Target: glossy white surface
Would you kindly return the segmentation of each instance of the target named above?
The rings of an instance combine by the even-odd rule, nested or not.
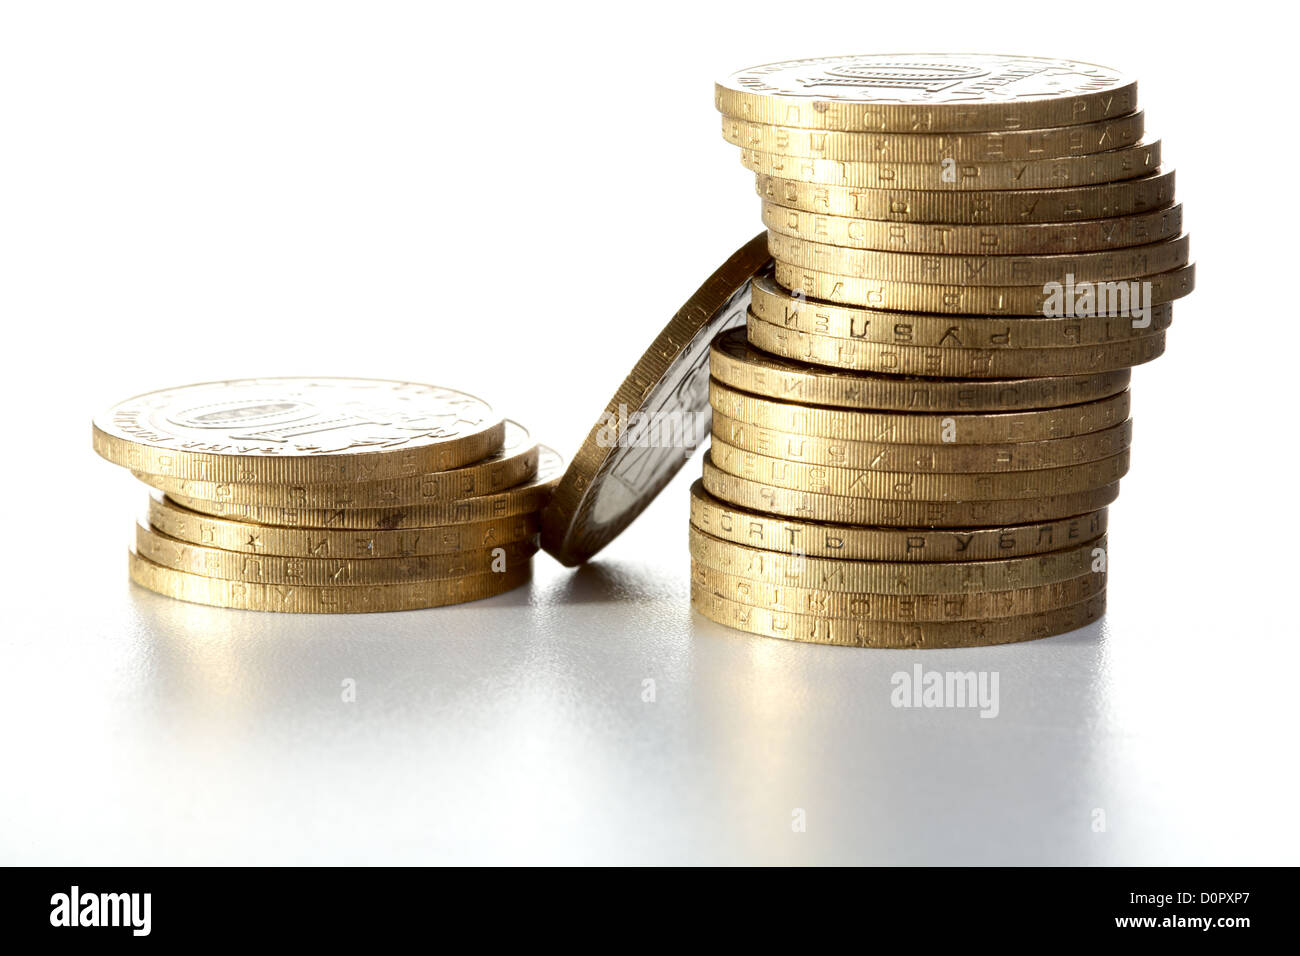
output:
[[[1124,16],[1125,29],[1080,31],[1076,15],[1027,3],[981,31],[958,4],[933,4],[918,35],[917,13],[820,2],[815,12],[849,18],[827,38],[781,27],[774,3],[722,11],[660,5],[644,22],[606,6],[564,15],[552,6],[453,11],[428,5],[227,4],[210,16],[177,4],[31,4],[0,31],[3,110],[9,195],[0,225],[6,329],[4,627],[0,639],[0,863],[591,862],[1298,863],[1295,697],[1300,664],[1294,615],[1294,307],[1279,294],[1293,270],[1289,204],[1267,201],[1269,189],[1291,190],[1295,127],[1273,130],[1247,186],[1226,141],[1267,129],[1288,76],[1288,38],[1199,14],[1099,3],[1088,17]],[[759,204],[711,109],[711,77],[790,55],[914,47],[1010,49],[1105,62],[1137,71],[1151,126],[1165,136],[1200,267],[1198,292],[1178,307],[1167,356],[1134,374],[1135,462],[1112,514],[1110,611],[1102,623],[1068,636],[1007,648],[918,654],[800,646],[746,636],[692,616],[687,604],[686,491],[698,460],[596,565],[573,573],[542,557],[533,586],[481,604],[427,612],[332,618],[230,612],[176,603],[129,586],[123,556],[145,490],[90,452],[89,416],[96,407],[158,386],[257,374],[369,375],[434,381],[479,393],[569,454],[650,337],[721,258],[759,229]],[[1000,715],[891,707],[891,676],[920,662],[927,668],[998,671]],[[549,117],[539,95],[586,91]],[[1216,37],[1213,63],[1198,61],[1205,34]],[[356,703],[340,700],[343,680],[357,681]],[[576,152],[560,138],[585,130]]]

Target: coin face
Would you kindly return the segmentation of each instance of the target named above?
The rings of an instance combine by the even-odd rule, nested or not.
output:
[[[494,453],[503,445],[504,423],[488,404],[468,394],[437,386],[380,380],[339,378],[265,378],[206,383],[144,394],[115,405],[94,419],[95,448],[104,458],[137,471],[207,481],[278,482],[352,480],[439,471],[467,464]]]
[[[543,547],[564,564],[576,565],[590,558],[631,523],[680,469],[709,431],[709,344],[719,331],[744,324],[750,298],[750,280],[770,262],[764,234],[758,235],[729,258],[682,307],[647,350],[604,411],[567,470],[543,516]]]

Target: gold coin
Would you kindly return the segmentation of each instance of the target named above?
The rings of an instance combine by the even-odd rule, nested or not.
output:
[[[1118,483],[1094,491],[1052,496],[1044,499],[1015,499],[1004,501],[937,502],[866,499],[794,491],[731,475],[716,468],[706,451],[703,466],[703,484],[710,494],[735,506],[800,520],[855,525],[938,529],[983,528],[1060,520],[1094,511],[1113,503],[1118,495]]]
[[[742,166],[757,174],[812,183],[853,187],[935,190],[991,190],[1061,188],[1128,180],[1155,172],[1161,163],[1161,145],[1159,139],[1106,152],[1083,156],[1004,162],[947,161],[928,163],[854,163],[838,160],[786,157],[748,149],[740,149]]]
[[[769,251],[775,260],[805,269],[863,279],[878,279],[927,285],[990,286],[1040,286],[1072,276],[1075,282],[1106,282],[1163,273],[1186,265],[1190,256],[1189,238],[1186,234],[1146,245],[1100,251],[1059,254],[991,255],[925,254],[847,248],[794,238],[769,231]]]
[[[421,609],[475,601],[505,592],[528,582],[531,577],[531,562],[525,562],[504,572],[463,577],[360,586],[312,587],[293,584],[275,585],[234,581],[198,575],[161,566],[131,551],[129,567],[130,577],[138,585],[160,594],[189,602],[237,609],[299,613],[361,613]]]
[[[756,178],[756,190],[762,198],[778,206],[820,214],[901,223],[976,224],[1054,223],[1081,220],[1094,220],[1133,215],[1170,206],[1174,202],[1176,178],[1174,170],[1166,170],[1141,177],[1109,183],[1059,188],[943,191],[831,186],[760,174]]]
[[[539,512],[549,499],[564,469],[563,459],[553,450],[541,445],[537,476],[527,484],[486,496],[448,501],[439,504],[385,508],[304,509],[243,505],[178,496],[171,496],[181,506],[205,515],[230,518],[281,527],[352,530],[387,530],[439,527],[446,525],[474,523]]]
[[[820,272],[776,260],[775,279],[782,286],[815,299],[879,309],[948,314],[1045,316],[1090,314],[1133,315],[1143,306],[1153,306],[1189,295],[1194,285],[1194,265],[1188,265],[1166,272],[1111,282],[1082,282],[1054,281],[1047,286],[968,286],[882,281]],[[1085,302],[1103,302],[1095,307]]]
[[[876,410],[913,411],[1006,411],[1080,404],[1117,394],[1127,388],[1132,374],[1126,369],[1070,377],[1038,377],[980,381],[921,378],[840,370],[790,360],[750,346],[744,328],[720,333],[711,345],[710,366],[713,378],[730,388],[785,402]],[[755,301],[767,280],[755,280]]]
[[[881,345],[949,349],[974,349],[1069,348],[1116,343],[1165,331],[1172,323],[1172,303],[1152,306],[1138,328],[1131,317],[1087,316],[1070,318],[937,316],[929,314],[877,310],[817,301],[788,292],[765,275],[754,280],[751,312],[756,318],[774,326],[805,334]]]
[[[514,487],[529,480],[536,474],[539,450],[525,429],[513,422],[507,422],[505,447],[488,458],[460,468],[409,477],[347,482],[286,484],[253,484],[199,481],[170,476],[135,473],[141,481],[172,496],[235,504],[298,509],[370,508],[431,505],[490,494]]]
[[[1064,127],[986,132],[938,133],[862,132],[813,130],[748,121],[722,116],[723,139],[733,145],[776,155],[874,163],[888,162],[925,163],[950,159],[985,162],[1054,158],[1098,153],[1138,143],[1144,131],[1144,114],[1140,110],[1121,117]]]
[[[782,517],[735,507],[708,493],[699,479],[691,487],[691,524],[716,538],[763,549],[812,556],[874,561],[943,561],[988,560],[1042,553],[1093,540],[1106,532],[1109,512],[1105,508],[1060,520],[1013,526],[959,530],[862,527]]]
[[[842,592],[817,588],[794,587],[751,580],[692,562],[692,585],[702,593],[717,596],[735,603],[776,612],[864,621],[899,622],[961,621],[998,619],[1043,612],[1077,604],[1104,590],[1106,586],[1106,573],[1091,573],[1052,584],[1002,591],[954,594],[888,595]]]
[[[711,460],[722,471],[777,487],[829,495],[878,499],[944,501],[1000,500],[1041,497],[1094,490],[1118,481],[1128,472],[1130,455],[1127,450],[1111,457],[1059,468],[993,473],[919,473],[822,466],[759,455],[728,444],[715,434],[711,446]]]
[[[1000,413],[927,414],[911,412],[878,412],[853,409],[813,407],[778,401],[736,391],[714,380],[710,384],[710,400],[714,409],[733,419],[792,434],[818,436],[834,439],[908,444],[981,444],[1047,440],[1091,433],[1120,424],[1128,417],[1130,398],[1127,391],[1093,402],[1065,407]]]
[[[338,378],[264,378],[197,384],[150,393],[121,402],[95,418],[93,426],[94,451],[110,461],[134,471],[201,481],[286,484],[365,480],[410,476],[456,468],[490,456],[503,446],[505,425],[486,403],[467,394],[441,387],[383,380]]]
[[[458,525],[448,525],[440,527],[361,531],[279,527],[210,516],[191,511],[155,492],[149,500],[148,523],[166,535],[185,542],[255,555],[267,554],[294,557],[331,558],[400,558],[416,555],[452,554],[491,548],[510,543],[527,540],[539,533],[540,524],[535,513]]]
[[[1132,436],[1132,419],[1103,430],[1077,436],[1039,441],[973,445],[880,443],[829,438],[786,432],[732,419],[720,412],[714,412],[712,436],[739,450],[783,461],[802,462],[810,466],[890,472],[957,474],[1029,471],[1058,468],[1112,457],[1130,447]]]
[[[1116,342],[1076,347],[1024,348],[967,348],[898,346],[811,334],[766,323],[752,314],[746,331],[753,345],[776,355],[808,363],[883,374],[1002,379],[1033,375],[1056,376],[1085,375],[1130,368],[1153,360],[1165,351],[1165,333],[1144,334]],[[1010,321],[1037,322],[1076,321],[1069,320],[1014,318]]]
[[[730,256],[681,307],[643,354],[593,426],[543,514],[543,547],[563,564],[572,566],[588,560],[632,522],[680,469],[708,430],[708,345],[719,331],[743,323],[750,300],[750,279],[770,263],[764,234],[759,234]]]
[[[820,242],[839,247],[925,254],[977,254],[988,255],[1059,254],[1138,246],[1178,236],[1182,232],[1183,208],[1180,204],[1118,217],[1055,222],[957,224],[875,220],[799,210],[764,201],[762,205],[762,221],[771,231],[799,240]]]
[[[332,558],[294,557],[229,551],[180,541],[140,523],[136,529],[136,553],[158,565],[189,573],[222,579],[275,585],[330,586],[354,586],[398,583],[430,579],[453,578],[501,572],[528,561],[539,548],[534,541],[513,542],[488,549],[431,555],[416,555],[392,558]]]
[[[988,561],[942,562],[873,562],[814,557],[762,550],[712,537],[692,526],[689,532],[691,558],[698,564],[756,582],[833,591],[896,595],[967,593],[1009,590],[1055,583],[1104,569],[1105,536],[1058,552]]]
[[[762,65],[738,71],[715,85],[715,105],[722,114],[750,121],[812,129],[914,132],[989,131],[1076,125],[1128,114],[1137,108],[1136,81],[1109,67],[1067,60],[1005,55],[1003,54],[875,54],[803,59]]]
[[[692,605],[701,615],[719,624],[763,636],[810,643],[883,648],[948,648],[985,646],[1044,638],[1078,629],[1100,618],[1105,612],[1105,591],[1071,607],[1024,616],[982,621],[893,623],[800,615],[740,604],[692,586]]]

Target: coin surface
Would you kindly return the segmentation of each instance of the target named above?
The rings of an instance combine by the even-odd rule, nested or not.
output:
[[[260,484],[199,481],[165,475],[135,474],[139,480],[172,496],[268,507],[321,509],[419,506],[487,495],[513,487],[530,480],[537,472],[539,448],[521,425],[507,421],[504,448],[487,458],[459,468],[409,477],[364,481],[290,484]]]
[[[932,163],[854,163],[836,160],[779,156],[750,149],[740,149],[741,165],[757,174],[811,183],[855,187],[937,190],[995,190],[1061,188],[1120,181],[1147,175],[1157,170],[1161,162],[1161,142],[1153,140],[1102,153],[1053,159],[988,162],[950,160]]]
[[[1008,161],[1092,154],[1135,144],[1142,139],[1145,118],[1141,111],[1095,123],[1045,129],[984,132],[939,133],[857,132],[814,130],[766,124],[722,116],[723,139],[732,145],[788,157],[819,158],[857,162],[892,162],[915,163],[939,162],[947,158],[978,161]]]
[[[1112,457],[1131,446],[1132,420],[1085,435],[1039,441],[990,444],[908,444],[847,440],[787,432],[735,420],[715,410],[712,429],[713,437],[736,449],[783,461],[803,462],[807,465],[889,472],[960,474],[1024,471],[1058,468]]]
[[[882,374],[1002,379],[1039,374],[1047,376],[1076,376],[1130,368],[1153,360],[1162,354],[1166,346],[1165,333],[1143,334],[1113,342],[1075,347],[1023,348],[983,348],[917,347],[877,343],[807,333],[766,323],[751,314],[746,333],[755,347],[802,362]],[[1014,319],[1014,321],[1040,321],[1035,319]]]
[[[703,616],[717,623],[758,635],[802,642],[860,647],[895,648],[947,648],[985,646],[1044,638],[1078,629],[1100,618],[1105,612],[1105,591],[1083,602],[1066,608],[1030,615],[982,621],[894,623],[801,615],[750,606],[731,601],[693,585],[691,595],[692,606]]]
[[[315,587],[241,582],[203,576],[161,566],[132,551],[129,556],[129,574],[134,583],[159,594],[193,603],[236,609],[298,613],[362,613],[422,609],[478,600],[505,592],[528,582],[531,577],[531,562],[526,562],[504,572],[453,578],[425,580],[382,585]]]
[[[1128,387],[1132,374],[1126,369],[1069,377],[1039,377],[981,381],[885,375],[839,369],[795,361],[750,346],[745,329],[735,329],[720,333],[711,345],[710,366],[712,377],[729,388],[785,402],[871,410],[916,411],[1009,411],[1080,404],[1117,394]],[[757,296],[764,281],[761,277],[753,285]]]
[[[692,562],[692,584],[701,591],[743,605],[779,612],[863,621],[906,622],[981,620],[1014,617],[1067,607],[1086,600],[1106,589],[1106,573],[1091,573],[1056,583],[1009,590],[952,594],[885,595],[783,585],[751,580]]]
[[[528,540],[540,532],[540,523],[535,513],[464,524],[425,528],[361,531],[279,527],[205,515],[185,508],[155,492],[149,502],[147,519],[149,524],[166,535],[181,541],[243,553],[322,558],[395,558],[416,555],[445,554],[486,549],[513,542]]]
[[[543,514],[542,546],[565,565],[577,565],[591,558],[633,521],[680,469],[709,430],[708,369],[709,344],[719,331],[743,323],[749,303],[751,278],[769,264],[765,234],[759,234],[734,253],[697,290],[657,336],[610,401],[572,461]]]
[[[385,508],[345,508],[325,509],[287,508],[237,504],[177,496],[173,499],[184,507],[205,515],[230,518],[280,527],[355,530],[389,530],[439,527],[451,524],[474,523],[540,512],[549,500],[565,466],[564,461],[558,453],[545,446],[539,446],[540,455],[537,475],[528,483],[490,495],[447,501],[439,504]]]
[[[1095,539],[1106,532],[1108,513],[1105,508],[1059,520],[1032,524],[958,530],[863,527],[783,517],[734,506],[710,494],[699,479],[691,487],[691,524],[716,538],[767,550],[814,556],[876,561],[943,561],[988,560],[1049,552]]]
[[[934,413],[884,412],[808,406],[774,400],[737,391],[713,380],[708,391],[713,408],[736,420],[794,434],[820,436],[833,439],[910,444],[971,444],[1037,441],[1085,434],[1118,425],[1129,417],[1130,397],[1126,391],[1094,402],[1064,407],[1000,413]]]
[[[1127,180],[1085,186],[1028,189],[940,191],[832,186],[761,174],[756,176],[755,190],[765,200],[787,208],[871,220],[912,223],[963,224],[986,223],[1030,223],[1101,219],[1135,214],[1172,205],[1175,194],[1175,171],[1166,170]]]
[[[1137,108],[1137,81],[1109,67],[1069,60],[992,54],[918,54],[856,55],[801,59],[761,65],[735,72],[715,85],[715,106],[725,115],[751,121],[814,129],[919,132],[1006,130],[1074,125],[1128,114]]]
[[[735,506],[801,520],[868,526],[944,529],[976,528],[1055,521],[1097,510],[1114,502],[1118,495],[1119,483],[1094,491],[1051,496],[1047,498],[998,501],[941,502],[868,499],[794,491],[731,475],[714,466],[707,451],[703,463],[703,485],[710,494]]]
[[[437,386],[369,379],[329,378],[261,378],[197,384],[149,393],[121,402],[94,418],[93,447],[103,458],[134,471],[204,481],[254,483],[290,483],[364,480],[415,475],[461,467],[492,454],[503,446],[505,423],[485,402],[462,392]]]
[[[1182,232],[1183,210],[1179,204],[1119,217],[1051,222],[961,224],[894,222],[803,211],[766,201],[762,204],[762,220],[769,230],[800,240],[821,242],[840,247],[916,253],[1005,255],[1010,254],[1055,254],[1136,246],[1178,236]]]

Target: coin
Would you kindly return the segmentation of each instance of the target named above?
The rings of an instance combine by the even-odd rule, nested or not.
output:
[[[1138,106],[1136,81],[1109,67],[1067,60],[1005,55],[924,53],[841,56],[782,61],[741,70],[715,84],[715,106],[725,115],[752,121],[812,129],[919,132],[1006,130],[1073,125],[1131,113]]]
[[[718,334],[711,346],[710,367],[713,378],[730,388],[785,402],[875,410],[914,411],[1005,411],[1079,404],[1118,394],[1128,387],[1131,376],[1127,369],[1079,376],[1022,378],[984,381],[910,377],[841,370],[794,361],[751,347],[744,329],[735,329]],[[764,287],[762,277],[754,282],[756,296]]]
[[[504,572],[453,578],[425,580],[382,585],[316,587],[239,582],[193,574],[161,566],[131,551],[129,565],[130,578],[137,584],[154,592],[189,602],[236,609],[304,613],[360,613],[420,609],[468,602],[503,593],[528,582],[531,577],[531,562],[525,562]]]
[[[883,374],[1002,379],[1039,374],[1050,376],[1076,376],[1130,368],[1153,360],[1165,352],[1165,333],[1156,332],[1109,343],[1076,347],[1026,348],[988,348],[912,347],[814,335],[764,322],[752,314],[746,331],[753,345],[778,355],[803,362]],[[1013,321],[1060,321],[1058,320],[1013,319]]]
[[[697,564],[757,582],[803,588],[894,595],[940,594],[1008,590],[1056,583],[1090,573],[1099,562],[1104,566],[1105,536],[1059,551],[1022,557],[983,561],[945,562],[873,562],[795,555],[768,551],[718,539],[691,526],[689,536],[691,557]]]
[[[793,491],[730,475],[714,466],[707,451],[703,463],[703,484],[710,494],[735,506],[801,520],[856,525],[914,528],[983,528],[1059,520],[1091,512],[1111,504],[1118,497],[1119,483],[1094,491],[1053,496],[1041,499],[1016,499],[1005,501],[934,502],[867,499]]]
[[[1132,317],[1086,316],[1065,318],[936,316],[931,314],[878,310],[817,301],[786,291],[765,275],[754,280],[751,312],[756,318],[775,326],[806,334],[875,344],[913,347],[983,349],[1065,348],[1112,343],[1147,336],[1166,330],[1172,323],[1172,303],[1153,306],[1136,328]]]
[[[992,223],[966,224],[894,222],[803,211],[766,201],[762,205],[762,219],[768,230],[801,240],[821,242],[840,247],[916,253],[1005,255],[1066,253],[1139,246],[1180,235],[1184,210],[1179,204],[1118,217],[1055,222]]]
[[[1144,115],[1140,111],[1094,123],[1047,129],[948,133],[855,132],[812,130],[753,122],[722,116],[723,138],[732,145],[787,157],[803,157],[862,162],[891,162],[914,163],[939,162],[947,158],[985,162],[1051,158],[1097,153],[1139,143],[1144,131]]]
[[[172,476],[135,473],[139,480],[171,496],[267,507],[321,509],[394,507],[443,503],[464,498],[483,496],[513,487],[529,480],[536,474],[539,448],[521,425],[507,421],[505,447],[486,459],[459,468],[409,477],[347,482],[288,484],[254,484],[189,480]]]
[[[605,408],[570,465],[543,514],[543,547],[566,566],[587,561],[632,522],[680,469],[708,430],[708,346],[718,331],[743,323],[749,302],[751,277],[769,264],[765,234],[760,234],[741,247],[715,271],[681,308],[651,344]]]
[[[715,410],[712,431],[714,437],[739,450],[785,461],[795,461],[817,466],[891,472],[958,474],[1027,471],[1057,468],[1111,457],[1130,447],[1132,435],[1132,420],[1098,431],[1072,437],[1037,441],[991,444],[909,444],[868,442],[820,437],[777,430],[735,420]]]
[[[907,622],[982,620],[1005,618],[1053,610],[1082,602],[1106,589],[1106,573],[1091,573],[1056,583],[1012,590],[955,594],[883,595],[791,586],[754,581],[692,562],[692,585],[700,591],[738,604],[779,612],[862,621]]]
[[[921,528],[874,528],[788,518],[735,507],[710,494],[699,479],[691,487],[691,524],[714,537],[758,548],[795,554],[875,561],[941,561],[986,560],[1042,553],[1095,539],[1106,533],[1108,513],[1105,508],[1060,520],[1021,525],[959,530],[933,530]]]
[[[1165,208],[1174,202],[1176,172],[1167,170],[1128,180],[1080,186],[1030,189],[939,191],[892,188],[844,187],[806,182],[762,174],[756,176],[756,192],[767,201],[792,209],[861,219],[909,223],[956,224],[1050,223],[1118,217]]]
[[[994,190],[1060,188],[1112,182],[1136,178],[1157,171],[1161,162],[1161,144],[1158,139],[1102,153],[1053,159],[1025,160],[1001,162],[949,161],[928,163],[852,163],[840,160],[788,157],[747,149],[740,149],[741,164],[756,174],[811,183],[855,187],[937,190]]]
[[[1130,400],[1127,391],[1082,405],[1001,413],[951,413],[882,412],[805,406],[738,392],[716,381],[710,382],[709,397],[714,409],[736,420],[794,434],[823,436],[831,439],[910,444],[970,444],[1036,441],[1086,434],[1121,424],[1128,416]]]
[[[1166,272],[1109,283],[1055,283],[1051,286],[975,286],[926,284],[867,279],[820,272],[776,260],[775,279],[782,286],[815,299],[879,309],[946,314],[1050,316],[1059,301],[1065,313],[1132,315],[1142,306],[1153,306],[1189,295],[1194,285],[1194,265],[1188,265]],[[1084,302],[1086,296],[1092,301],[1104,300],[1103,306],[1071,305]]]
[[[180,541],[142,523],[136,527],[136,550],[139,555],[162,566],[204,576],[257,583],[314,586],[336,586],[396,583],[417,580],[468,576],[503,571],[530,559],[538,548],[533,541],[514,542],[487,549],[432,555],[418,555],[390,558],[337,558],[297,557],[237,552]]]
[[[692,606],[703,616],[719,624],[759,635],[809,643],[888,648],[947,648],[985,646],[1044,638],[1078,629],[1100,618],[1105,612],[1105,591],[1071,607],[1024,616],[985,621],[892,623],[799,615],[740,604],[693,586],[691,594]]]
[[[281,484],[364,480],[415,475],[461,467],[492,454],[502,447],[505,425],[486,403],[462,392],[436,386],[371,379],[327,378],[261,378],[198,384],[154,392],[123,401],[94,418],[94,448],[103,458],[134,471],[202,481]]]
[[[1111,457],[1059,468],[993,473],[920,473],[823,466],[765,456],[742,450],[725,442],[715,433],[711,446],[711,461],[722,471],[773,486],[828,495],[882,499],[944,501],[1000,500],[1041,497],[1094,490],[1118,481],[1128,470],[1130,457],[1127,450]]]
[[[377,530],[361,531],[279,527],[204,515],[181,506],[155,492],[149,500],[148,523],[165,534],[181,541],[243,553],[322,558],[395,558],[416,555],[447,554],[484,549],[528,539],[539,533],[540,524],[535,513],[465,524],[387,531]]]
[[[886,279],[893,282],[973,286],[1039,286],[1071,276],[1075,282],[1106,282],[1167,272],[1186,265],[1190,257],[1189,237],[1184,235],[1140,246],[1063,254],[988,255],[924,254],[847,248],[799,239],[769,231],[769,251],[775,260],[806,269],[863,279]]]
[[[548,501],[564,469],[563,459],[553,449],[539,445],[540,456],[537,476],[527,484],[486,496],[448,501],[434,505],[370,508],[304,509],[243,505],[178,496],[172,496],[178,504],[205,515],[255,522],[279,527],[354,530],[389,530],[439,527],[444,525],[473,523],[539,512]]]

